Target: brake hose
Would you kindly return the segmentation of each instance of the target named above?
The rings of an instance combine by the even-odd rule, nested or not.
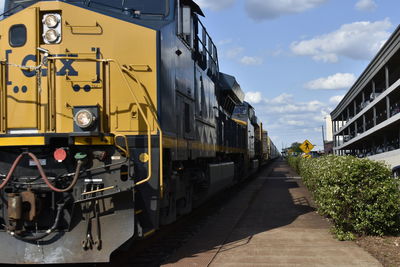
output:
[[[73,179],[71,183],[68,187],[64,189],[60,189],[52,185],[44,171],[42,166],[40,162],[36,156],[33,153],[29,152],[23,152],[17,157],[4,180],[0,185],[0,190],[4,188],[11,178],[11,177],[20,161],[25,154],[29,155],[31,158],[36,164],[38,170],[41,176],[41,177],[49,188],[54,191],[59,193],[66,192],[72,189],[76,184],[79,177],[80,171],[81,168],[83,164],[83,160],[78,160],[75,172]]]
[[[20,154],[13,163],[11,168],[6,177],[0,185],[0,190],[4,188],[5,186],[9,181],[19,162],[23,156],[23,154]]]

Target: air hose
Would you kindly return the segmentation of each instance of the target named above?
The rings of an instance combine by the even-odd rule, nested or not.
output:
[[[33,161],[34,161],[41,176],[41,177],[49,188],[54,191],[59,193],[66,192],[72,189],[76,184],[79,177],[80,171],[83,164],[83,160],[78,160],[75,172],[73,179],[71,183],[68,187],[64,189],[60,189],[52,185],[44,171],[42,166],[40,162],[36,156],[33,153],[29,152],[23,152],[16,158],[11,167],[6,177],[2,183],[0,185],[0,190],[4,188],[11,178],[17,166],[24,155],[26,155],[30,156]]]

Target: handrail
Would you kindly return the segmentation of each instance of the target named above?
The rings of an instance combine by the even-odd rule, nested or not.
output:
[[[132,73],[129,68],[125,66],[121,66],[116,60],[109,60],[116,64],[121,74],[122,74],[127,85],[138,106],[138,108],[146,123],[148,127],[148,141],[149,147],[148,151],[149,156],[148,177],[136,183],[135,186],[143,184],[149,181],[151,178],[152,170],[151,172],[152,166],[151,141],[151,131],[150,126],[148,122],[136,96],[124,74],[127,73],[130,78],[136,82],[138,88],[142,91],[145,89],[139,78]],[[162,137],[163,133],[161,127],[159,123],[157,114],[155,113],[155,109],[154,107],[146,96],[146,92],[145,90],[143,96],[147,104],[150,108],[150,113],[152,116],[159,132],[159,166],[160,171],[159,176],[160,176],[159,180],[160,184],[160,197],[163,198],[164,189],[163,184],[163,164]]]
[[[65,22],[64,26],[70,28],[72,34],[81,35],[100,35],[103,33],[103,29],[101,25],[96,21],[96,25],[72,25],[66,21]],[[80,29],[79,28],[83,29],[94,28],[98,28],[99,30],[99,32],[94,32],[78,33],[75,31],[74,33],[74,28]]]
[[[212,72],[216,71],[217,73],[219,70],[219,64],[218,60],[217,49],[213,41],[206,28],[202,22],[198,17],[196,20],[201,29],[201,34],[202,34],[201,38],[199,37],[200,31],[197,32],[194,37],[194,41],[198,41],[202,46],[203,51],[208,55],[214,66],[211,66],[212,70]],[[207,38],[209,43],[207,47]],[[215,70],[213,69],[215,66]]]
[[[47,122],[46,127],[48,131],[54,131],[56,130],[55,119],[55,103],[56,101],[54,95],[56,84],[56,80],[54,76],[56,75],[56,71],[55,60],[48,59],[48,65],[47,67],[48,71],[47,88],[48,92],[47,99],[48,103],[47,116]]]
[[[126,158],[129,158],[130,156],[128,141],[126,136],[124,135],[115,135],[114,138],[114,142],[115,146],[119,149],[124,153]],[[120,138],[120,137],[124,139],[124,142],[125,148],[122,147],[118,144],[117,139]]]
[[[0,65],[1,70],[0,77],[0,101],[1,105],[0,110],[0,132],[5,133],[7,129],[7,121],[6,123],[7,118],[6,114],[7,110],[7,103],[6,96],[7,88],[6,67],[6,62],[1,60]]]
[[[143,95],[145,100],[147,104],[150,108],[150,111],[155,123],[156,123],[156,126],[159,131],[159,150],[160,178],[160,194],[161,198],[163,197],[163,193],[164,189],[163,184],[163,154],[162,147],[163,137],[163,133],[157,117],[158,117],[156,113],[155,108],[151,102],[146,96],[147,92],[145,91],[143,83],[142,83],[138,77],[133,74],[131,70],[135,71],[131,67],[129,68],[123,65],[122,70],[129,75],[132,79],[136,81],[136,83],[141,90],[145,92],[144,93]],[[137,185],[141,184],[145,182],[147,182],[143,180],[136,184]],[[150,155],[149,156],[151,159]]]

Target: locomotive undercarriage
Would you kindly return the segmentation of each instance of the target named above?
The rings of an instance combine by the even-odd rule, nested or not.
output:
[[[131,179],[133,168],[123,155],[114,146],[71,146],[59,148],[65,152],[65,156],[55,156],[56,148],[51,146],[42,147],[27,147],[22,149],[8,148],[0,151],[0,176],[3,178],[0,183],[1,190],[0,199],[0,232],[2,243],[8,246],[2,246],[0,254],[3,262],[16,263],[39,263],[54,262],[55,256],[59,262],[100,261],[107,261],[110,253],[134,234],[134,200],[133,183]],[[118,231],[109,231],[113,229]]]
[[[180,216],[190,213],[192,209],[199,206],[219,191],[232,185],[244,177],[242,169],[237,167],[243,165],[243,160],[242,156],[233,154],[229,155],[221,154],[214,158],[206,158],[194,160],[182,161],[177,161],[171,162],[167,152],[165,156],[164,177],[169,177],[164,181],[165,195],[161,203],[160,218],[161,225],[172,223]]]

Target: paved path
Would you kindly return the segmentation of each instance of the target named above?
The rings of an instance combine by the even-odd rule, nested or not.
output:
[[[299,178],[287,165],[284,161],[277,161],[252,181],[232,200],[225,207],[218,215],[211,218],[204,228],[175,253],[164,266],[317,266],[381,266],[378,261],[353,242],[341,242],[334,239],[329,232],[330,224],[315,212],[309,194],[302,184]]]

